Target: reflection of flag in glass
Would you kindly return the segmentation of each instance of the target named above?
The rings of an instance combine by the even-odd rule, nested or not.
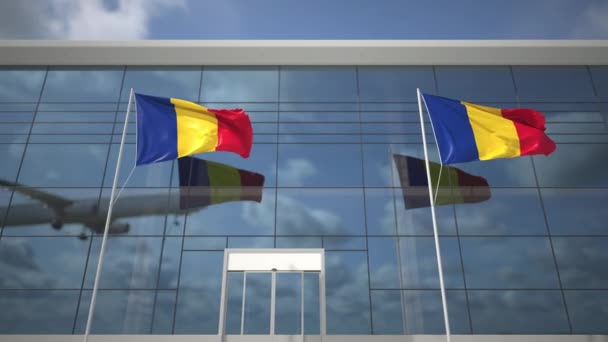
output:
[[[183,209],[197,207],[201,207],[231,201],[252,201],[261,202],[262,198],[262,191],[264,183],[264,175],[253,172],[236,168],[225,164],[189,157],[178,158],[180,194],[180,208]]]
[[[472,175],[454,167],[444,166],[438,184],[433,184],[433,192],[437,191],[435,205],[443,205],[461,203],[472,203],[481,202],[489,199],[491,195],[487,180],[482,177]],[[430,206],[425,160],[408,156],[398,155],[393,155],[398,172],[403,194],[406,209],[412,209]],[[430,161],[430,172],[432,181],[436,183],[439,176],[441,165]]]

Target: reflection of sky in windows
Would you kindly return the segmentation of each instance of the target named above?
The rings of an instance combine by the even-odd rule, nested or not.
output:
[[[256,134],[249,160],[230,153],[209,153],[196,156],[265,175],[262,202],[228,202],[184,211],[177,209],[180,195],[176,163],[169,162],[135,168],[115,208],[115,225],[128,225],[128,232],[110,236],[94,330],[100,333],[216,333],[223,248],[325,248],[327,252],[327,332],[334,334],[439,334],[443,331],[430,208],[405,209],[400,181],[392,160],[392,153],[422,158],[415,90],[496,106],[536,108],[546,113],[548,133],[560,144],[555,154],[454,165],[464,171],[485,178],[491,186],[491,198],[485,202],[438,206],[437,213],[453,332],[462,333],[569,333],[561,287],[574,333],[606,333],[608,286],[605,269],[606,201],[606,114],[608,81],[606,67],[302,67],[189,67],[66,68],[0,69],[0,179],[29,186],[46,194],[72,200],[87,210],[81,219],[65,221],[58,231],[50,227],[58,211],[22,192],[0,187],[0,306],[20,309],[0,316],[0,333],[62,333],[83,332],[100,239],[90,237],[105,217],[129,87],[143,93],[199,101],[213,108],[241,107],[250,112]],[[135,121],[132,115],[118,186],[123,185],[133,167],[135,154]],[[430,160],[439,160],[433,138],[429,135]],[[307,307],[307,320],[315,321],[319,312]],[[298,331],[289,319],[284,331]],[[319,327],[308,325],[306,333],[318,332]],[[285,311],[284,317],[294,317],[295,312]],[[287,285],[283,294],[295,293]],[[88,240],[77,239],[83,231]]]

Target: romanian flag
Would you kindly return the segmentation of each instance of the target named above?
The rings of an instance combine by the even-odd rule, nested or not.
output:
[[[189,157],[185,157],[178,160],[180,195],[180,209],[200,207],[204,207],[215,204],[232,201],[250,201],[261,202],[262,198],[262,191],[264,183],[264,176],[260,174],[253,172],[236,168],[225,164]]]
[[[519,108],[513,109],[501,109],[482,106],[432,95],[422,94],[430,116],[440,152],[442,164],[447,164],[499,158],[509,158],[527,155],[541,154],[548,155],[556,149],[556,145],[545,133],[545,118],[541,113],[532,109]]]
[[[217,110],[204,107],[188,101],[172,98],[166,98],[135,94],[137,109],[137,158],[136,165],[141,165],[175,159],[197,153],[217,151],[228,151],[236,153],[245,158],[249,157],[252,145],[252,128],[248,115],[241,109],[228,110],[224,109]]]
[[[491,197],[490,189],[487,180],[483,177],[472,175],[454,167],[444,166],[441,171],[441,177],[439,172],[442,165],[434,162],[429,162],[432,182],[434,192],[437,191],[435,205],[443,205],[463,203],[475,203],[487,200]],[[414,157],[394,154],[393,157],[398,173],[402,189],[405,207],[407,209],[412,209],[426,207],[430,207],[430,203],[425,161]]]

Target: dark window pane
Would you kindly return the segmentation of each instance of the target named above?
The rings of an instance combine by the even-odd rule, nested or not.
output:
[[[19,182],[25,185],[30,186],[73,187],[96,187],[101,185],[102,177],[106,162],[108,145],[95,144],[54,144],[40,145],[28,145],[19,178]]]
[[[280,163],[278,172],[279,186],[360,186],[362,182],[361,167],[361,151],[360,146],[354,145],[330,145],[312,144],[310,145],[280,145],[279,150]]]
[[[595,97],[591,80],[586,67],[539,67],[515,66],[513,69],[519,100],[524,101],[553,101],[557,102],[578,101],[595,101]]]
[[[604,101],[608,101],[608,67],[604,66],[592,66],[590,68],[595,88],[598,94],[600,99]]]
[[[2,68],[0,71],[0,102],[36,102],[38,101],[45,74],[45,70],[41,69],[22,69]]]
[[[155,291],[149,290],[100,290],[97,294],[95,309],[91,326],[91,334],[150,334],[152,329],[152,320],[154,305],[154,299]],[[85,329],[91,298],[92,291],[83,291],[80,303],[75,332],[78,334],[83,334]]]
[[[108,239],[101,275],[99,282],[99,287],[107,289],[149,289],[156,288],[160,257],[162,238],[150,237],[113,237],[112,239]],[[101,238],[94,238],[91,248],[90,256],[88,260],[87,273],[85,279],[85,288],[92,288],[96,271],[100,250],[101,242]]]
[[[365,235],[363,200],[362,189],[279,189],[278,193],[277,220],[277,235]]]
[[[251,334],[266,335],[270,334],[271,296],[271,273],[247,273],[246,278],[244,326],[244,334]]]
[[[224,330],[226,334],[239,335],[241,334],[242,313],[243,290],[244,276],[244,272],[228,272],[227,275],[226,311],[225,316],[225,325]]]
[[[529,288],[560,288],[548,238],[540,237],[522,237],[478,238],[468,237],[461,239],[462,253],[467,284],[467,288],[490,289],[494,288],[501,289]]]
[[[205,67],[203,71],[202,87],[201,92],[201,100],[208,102],[276,102],[278,99],[278,71],[276,67]]]
[[[486,102],[490,101],[503,102],[516,102],[516,96],[513,81],[509,67],[496,66],[494,67],[436,67],[435,70],[438,86],[438,95],[469,102]]]
[[[608,243],[608,237],[555,237],[553,240],[555,254],[559,268],[561,281],[564,288],[581,289],[589,288],[587,289],[608,288],[608,273],[607,269],[608,261],[608,251],[606,247]]]
[[[568,322],[560,290],[510,290],[506,291],[492,290],[474,290],[468,292],[473,330],[473,334],[563,334],[569,332]]]
[[[445,334],[445,326],[440,291],[436,290],[403,290],[406,322],[406,334]],[[459,290],[447,290],[446,297],[448,309],[448,316],[450,323],[450,329],[452,334],[470,334],[469,321],[465,291]]]
[[[604,189],[541,189],[545,209],[551,233],[557,235],[608,235],[608,228],[605,223],[608,221],[608,212],[605,205],[608,198],[608,190]]]
[[[403,282],[403,288],[410,289],[439,289],[439,276],[436,259],[434,239],[431,237],[403,237],[399,239],[401,255],[401,263]],[[463,288],[464,284],[462,266],[460,260],[458,241],[456,238],[446,237],[440,239],[440,242],[445,288]]]
[[[402,305],[401,290],[371,290],[372,314],[372,326],[374,335],[398,335],[403,334],[404,329],[404,325],[402,309]]]
[[[608,326],[606,323],[608,320],[608,290],[580,290],[578,291],[564,291],[570,319],[572,326],[572,334],[608,334]]]
[[[346,334],[350,335],[361,334],[367,335],[371,333],[368,275],[366,256],[366,252],[326,252],[326,288],[327,334]]]
[[[315,272],[306,272],[304,275],[304,320],[304,335],[320,335],[320,304],[319,289],[320,285],[319,280],[319,273]]]
[[[59,69],[49,69],[41,100],[41,102],[114,102],[118,101],[123,72],[122,68],[98,68],[94,69],[78,68],[63,68]]]
[[[287,102],[357,102],[357,84],[355,67],[285,67],[280,70],[280,101]]]
[[[370,283],[372,289],[397,289],[401,288],[400,269],[400,261],[397,254],[397,238],[375,238],[369,237],[368,242],[369,265],[370,271]]]
[[[539,182],[540,187],[603,187],[608,186],[608,178],[605,176],[608,171],[608,145],[604,144],[560,144],[554,153],[547,157],[543,156],[538,156],[534,157],[534,161]]]
[[[455,205],[458,224],[459,233],[463,235],[543,235],[547,233],[544,217],[537,189],[508,189],[490,188],[491,196],[488,200],[478,203],[465,203]]]
[[[420,88],[422,92],[430,93],[434,93],[435,89],[433,71],[431,67],[360,67],[358,71],[359,73],[359,84],[361,101],[366,102],[396,102],[417,101],[416,94],[416,88]]]
[[[0,288],[5,289],[79,289],[81,285],[89,245],[73,237],[42,237],[14,238],[4,236],[0,242]]]
[[[181,269],[182,267],[175,322],[175,334],[218,334],[218,326],[223,258],[223,252],[183,252]]]
[[[128,102],[129,93],[131,88],[134,88],[134,92],[150,95],[171,98],[178,98],[190,101],[197,101],[199,92],[201,72],[200,67],[158,68],[128,67],[126,73],[121,98],[121,102]]]
[[[17,290],[0,290],[0,307],[4,308],[0,313],[0,334],[71,334],[73,326],[80,290],[48,290],[44,291],[38,290],[33,291]]]
[[[275,323],[275,334],[284,335],[294,335],[301,334],[302,308],[302,285],[301,285],[303,274],[297,273],[276,273],[276,300]]]

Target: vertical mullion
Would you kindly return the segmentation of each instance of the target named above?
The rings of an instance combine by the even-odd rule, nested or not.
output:
[[[301,306],[300,310],[301,314],[301,334],[303,337],[304,333],[304,326],[305,322],[304,319],[305,307],[304,296],[305,284],[304,277],[305,273],[302,271],[300,272],[301,278]]]
[[[274,269],[271,274],[271,295],[270,322],[270,335],[273,336],[275,335],[275,320],[276,292],[276,272]]]
[[[243,335],[244,333],[245,310],[246,296],[246,289],[247,275],[247,271],[244,271],[243,278],[242,300],[241,319],[241,325],[240,334]]]

